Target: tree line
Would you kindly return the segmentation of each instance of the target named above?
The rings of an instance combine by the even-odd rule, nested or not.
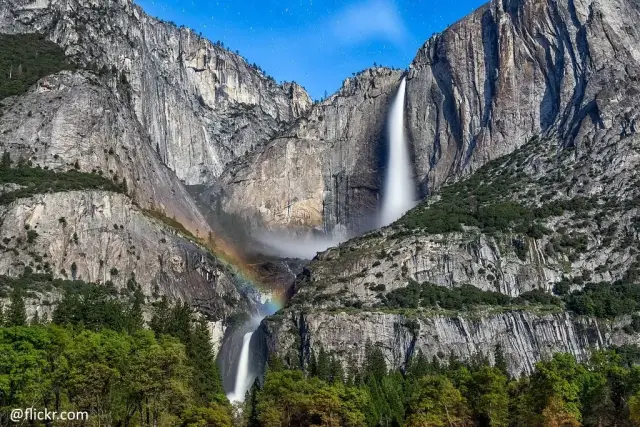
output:
[[[640,350],[636,345],[592,353],[588,361],[578,362],[572,355],[561,353],[538,363],[532,375],[513,378],[507,371],[506,357],[499,345],[495,349],[493,363],[480,355],[465,363],[452,355],[444,363],[438,358],[428,359],[418,350],[402,370],[388,369],[383,350],[372,342],[365,345],[363,361],[345,360],[321,348],[315,348],[303,365],[271,356],[264,379],[256,382],[239,408],[232,407],[224,394],[206,322],[183,303],[170,304],[165,298],[148,305],[133,277],[125,290],[75,281],[53,311],[50,321],[31,316],[28,322],[24,300],[32,277],[2,281],[11,286],[8,306],[0,312],[0,416],[6,417],[10,408],[35,406],[55,410],[87,411],[91,416],[86,425],[143,426],[396,426],[470,427],[475,426],[619,426],[640,426]],[[0,426],[8,422],[2,417]]]
[[[224,394],[208,327],[204,319],[197,316],[186,303],[170,304],[165,298],[153,305],[151,321],[145,326],[143,311],[144,298],[138,286],[127,295],[118,293],[107,286],[86,284],[69,290],[54,310],[51,322],[44,323],[35,316],[28,325],[24,299],[27,289],[16,285],[9,294],[10,304],[6,310],[0,310],[0,418],[0,425],[8,425],[7,417],[11,408],[37,407],[57,411],[88,411],[90,418],[87,425],[144,426],[173,425],[196,426],[233,426],[231,407]]]
[[[561,353],[537,364],[533,375],[517,378],[509,377],[504,356],[498,346],[494,366],[480,356],[465,364],[452,356],[446,365],[435,359],[430,361],[419,351],[403,371],[388,370],[382,351],[374,345],[367,344],[364,365],[342,369],[336,360],[321,349],[305,369],[286,369],[280,361],[271,359],[262,388],[255,384],[245,400],[245,426],[392,426],[430,427],[513,426],[567,427],[590,426],[640,426],[640,369],[637,365],[640,355],[638,347],[624,347],[613,350],[596,352],[585,363],[578,363],[571,354]]]

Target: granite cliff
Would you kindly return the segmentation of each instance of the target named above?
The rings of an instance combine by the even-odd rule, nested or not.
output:
[[[619,84],[637,79],[640,53],[635,47],[640,36],[636,24],[640,12],[636,3],[624,1],[512,1],[492,1],[430,39],[420,48],[407,73],[406,128],[412,145],[415,181],[423,198],[447,183],[467,175],[491,160],[512,152],[533,137],[541,134],[558,136],[564,146],[583,144],[584,133],[609,125],[618,110],[604,111],[603,103],[620,95]],[[380,80],[386,71],[372,69],[346,80],[344,88],[324,102],[313,106],[310,114],[298,123],[284,138],[278,137],[263,150],[230,167],[223,175],[226,209],[255,217],[274,229],[290,223],[329,232],[347,230],[356,233],[367,229],[366,213],[377,210],[383,172],[380,167],[370,170],[384,155],[385,136],[382,132],[389,100],[400,82],[400,72],[394,72]],[[303,168],[308,172],[303,176],[297,171]]]
[[[230,316],[254,310],[260,299],[234,269],[211,252],[212,229],[183,184],[206,183],[220,174],[225,163],[253,148],[305,112],[310,101],[303,89],[294,83],[279,85],[237,55],[196,35],[192,31],[150,18],[130,2],[8,1],[0,5],[0,33],[19,35],[36,33],[60,46],[64,55],[76,65],[68,70],[45,75],[24,93],[0,100],[0,149],[14,164],[3,166],[2,239],[1,274],[12,277],[36,273],[62,278],[112,284],[121,291],[127,288],[132,278],[140,285],[149,303],[163,296],[191,303],[210,319],[217,344]],[[63,180],[71,171],[101,177],[115,185],[105,192],[73,183],[76,191],[68,191]],[[28,314],[47,310],[62,293],[54,288],[32,301]],[[50,188],[29,170],[55,172],[60,181]],[[15,180],[29,180],[33,187],[16,184]],[[37,45],[31,38],[28,47]]]
[[[626,301],[640,277],[638,203],[640,184],[636,175],[640,154],[635,123],[639,113],[634,99],[640,88],[636,22],[640,11],[636,2],[594,1],[532,2],[534,1],[493,1],[429,40],[420,50],[407,75],[406,128],[413,145],[416,182],[427,199],[392,226],[374,231],[319,254],[298,278],[289,308],[263,324],[264,345],[295,365],[306,365],[312,352],[322,347],[346,362],[363,360],[363,343],[369,341],[383,349],[388,365],[401,369],[417,350],[446,362],[450,353],[464,359],[480,353],[491,358],[497,343],[504,349],[511,374],[530,373],[534,362],[556,351],[570,352],[582,360],[591,349],[637,341],[637,335],[630,326],[632,310],[618,310],[617,296]],[[610,309],[601,309],[604,300]]]
[[[106,74],[110,73],[127,85],[128,107],[144,131],[149,145],[153,147],[163,162],[186,184],[208,183],[221,174],[226,163],[252,149],[275,134],[285,124],[301,116],[312,102],[304,90],[294,82],[280,85],[234,53],[201,37],[191,30],[160,21],[147,15],[131,1],[121,1],[11,0],[3,3],[0,13],[0,33],[39,33],[63,47],[66,54],[78,63]]]
[[[260,150],[231,164],[222,176],[222,206],[225,211],[238,214],[249,220],[254,227],[259,226],[283,230],[314,230],[338,235],[370,229],[375,225],[371,222],[377,210],[384,153],[383,134],[388,105],[395,92],[401,72],[384,68],[372,68],[364,71],[346,80],[338,92],[312,107],[309,113],[300,119],[289,129],[270,141]]]

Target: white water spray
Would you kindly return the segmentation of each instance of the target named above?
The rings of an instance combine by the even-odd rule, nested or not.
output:
[[[404,132],[404,108],[406,80],[403,78],[391,108],[388,119],[388,129],[389,151],[384,187],[382,207],[380,217],[380,226],[386,226],[397,220],[406,212],[415,206],[416,202],[414,183],[412,177],[412,167],[409,153],[409,149]]]

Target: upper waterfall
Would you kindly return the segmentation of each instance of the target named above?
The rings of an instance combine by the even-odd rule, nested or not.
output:
[[[414,183],[412,177],[412,166],[409,153],[409,149],[404,130],[404,107],[406,83],[406,78],[403,78],[391,108],[388,118],[388,142],[389,146],[385,180],[383,190],[382,206],[380,216],[380,226],[386,226],[395,221],[415,205],[416,196]]]

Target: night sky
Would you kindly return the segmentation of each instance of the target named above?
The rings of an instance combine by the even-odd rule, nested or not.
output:
[[[484,0],[439,1],[427,0],[307,0],[289,1],[267,0],[135,0],[150,15],[192,28],[214,42],[220,39],[228,49],[239,52],[251,63],[256,63],[279,82],[294,80],[305,87],[314,100],[337,91],[345,77],[375,64],[399,68],[407,68],[419,47],[434,33],[440,31],[483,4]]]

